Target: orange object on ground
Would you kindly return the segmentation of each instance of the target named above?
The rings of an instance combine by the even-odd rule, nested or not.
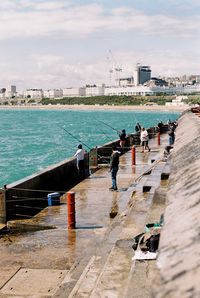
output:
[[[135,146],[132,146],[132,152],[131,150],[132,156],[132,165],[135,165],[136,163],[136,150]]]
[[[76,222],[75,217],[75,193],[73,192],[68,192],[67,194],[67,198],[68,214],[68,229],[75,229]]]

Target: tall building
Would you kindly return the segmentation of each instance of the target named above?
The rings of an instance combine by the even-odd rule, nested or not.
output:
[[[138,63],[136,66],[134,78],[134,84],[137,86],[143,84],[147,81],[151,79],[151,70],[149,66],[143,66]]]
[[[11,98],[16,96],[17,95],[16,86],[12,85],[8,87],[7,86],[5,93],[5,97],[7,98]]]

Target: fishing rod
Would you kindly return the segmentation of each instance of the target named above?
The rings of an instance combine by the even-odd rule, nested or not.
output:
[[[98,127],[96,125],[96,127],[99,131],[103,133],[103,135],[105,135],[110,141],[114,141],[112,140],[111,140],[109,136],[102,130]]]
[[[114,128],[110,125],[100,120],[98,121],[101,122],[105,125],[111,128],[112,130],[117,131],[118,134],[120,131]]]
[[[115,131],[117,131],[118,134],[122,132],[121,130],[118,130],[114,128],[110,125],[100,120],[98,121],[101,122]]]
[[[72,137],[78,141],[80,143],[81,143],[90,150],[93,149],[86,144],[80,140],[71,133],[66,129],[64,127],[57,125],[60,129],[61,128],[66,132]],[[103,157],[97,154],[97,157],[101,158]],[[105,162],[109,164],[109,162],[108,161],[104,159]]]
[[[61,128],[66,132],[80,143],[81,143],[90,150],[92,149],[86,144],[80,140],[67,130],[63,127],[58,125],[56,125],[60,128]]]

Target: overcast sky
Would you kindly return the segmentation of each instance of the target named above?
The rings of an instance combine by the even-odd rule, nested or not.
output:
[[[108,83],[116,78],[116,73],[109,71],[114,68],[121,68],[120,77],[133,76],[134,66],[138,63],[151,66],[153,76],[171,76],[189,74],[200,74],[200,0],[94,0],[0,0],[0,88],[13,84],[17,86],[18,91],[28,88],[62,88],[74,86],[81,86],[87,84],[95,84]]]

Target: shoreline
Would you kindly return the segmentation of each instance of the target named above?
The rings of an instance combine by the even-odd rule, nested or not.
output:
[[[28,109],[37,110],[100,110],[105,111],[109,110],[118,111],[154,111],[175,112],[183,112],[188,109],[189,109],[189,106],[158,106],[160,105],[154,106],[130,106],[120,105],[122,106],[114,105],[92,105],[76,104],[74,105],[28,105],[14,106],[0,105],[0,110],[5,110],[3,109],[10,110],[8,109],[15,110],[24,110]]]

